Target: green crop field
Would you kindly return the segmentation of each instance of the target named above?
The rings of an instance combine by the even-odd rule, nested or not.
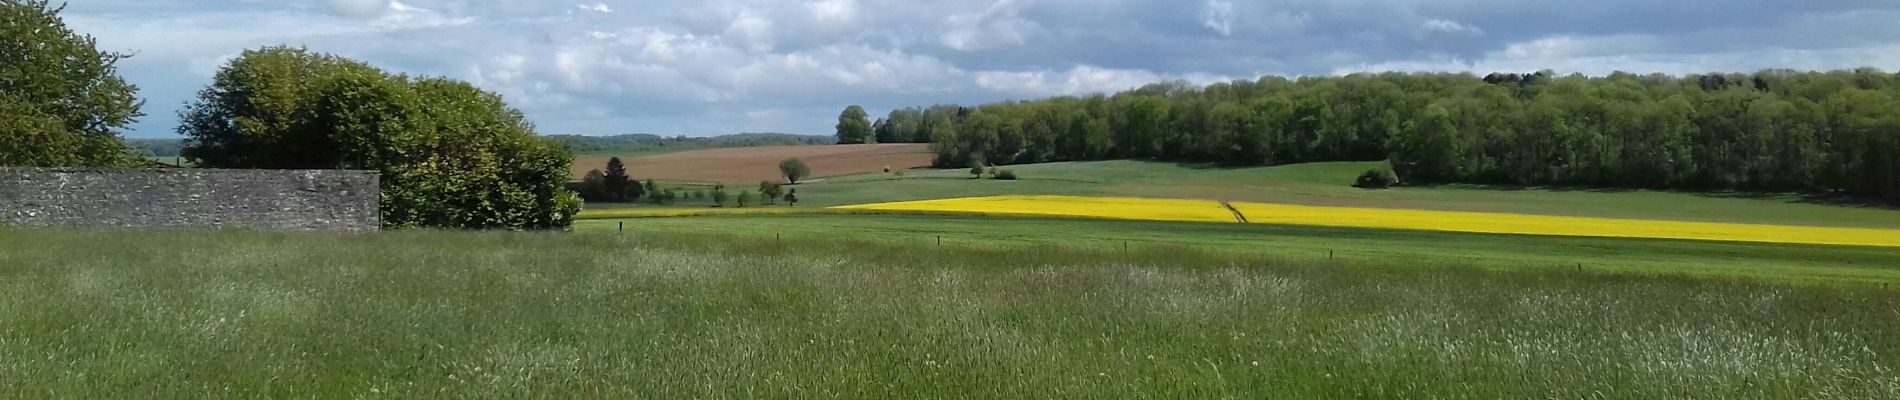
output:
[[[1289,258],[1148,244],[1121,249],[870,241],[802,233],[787,237],[660,231],[553,234],[409,231],[362,235],[198,231],[0,230],[0,349],[0,397],[350,397],[919,398],[1891,398],[1900,394],[1900,335],[1900,289],[1865,283],[1802,284],[1545,269],[1472,268],[1451,260]],[[1182,226],[1061,226],[1116,232],[1146,227],[1164,237],[1223,236]],[[1882,259],[1815,252],[1805,255],[1858,263]],[[718,223],[734,230],[770,230],[746,219]],[[1725,250],[1665,245],[1655,253]],[[1803,249],[1765,248],[1757,256]]]
[[[1224,200],[1308,205],[1493,212],[1618,218],[1878,228],[1900,228],[1900,210],[1862,205],[1831,204],[1795,195],[1704,193],[1636,190],[1597,190],[1566,188],[1511,188],[1468,185],[1454,185],[1368,190],[1349,186],[1355,177],[1376,163],[1318,163],[1246,168],[1211,168],[1194,165],[1136,161],[1100,161],[1010,166],[1022,179],[1014,181],[975,179],[965,170],[910,170],[902,175],[879,173],[835,177],[797,185],[801,206],[827,206],[962,197],[1027,194],[1119,196]],[[662,208],[705,207],[711,202],[704,200],[657,206]],[[598,204],[589,208],[625,208],[626,204]],[[749,186],[737,185],[728,190],[748,190]]]

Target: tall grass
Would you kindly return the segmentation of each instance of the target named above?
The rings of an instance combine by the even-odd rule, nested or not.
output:
[[[1899,396],[1900,291],[1878,285],[1788,286],[1750,281],[1559,272],[1512,272],[1454,266],[1280,260],[1167,248],[1136,248],[1126,252],[1024,248],[966,248],[809,239],[740,239],[736,236],[415,232],[350,235],[198,231],[0,230],[0,342],[0,398],[190,397],[1097,398],[1891,398]]]

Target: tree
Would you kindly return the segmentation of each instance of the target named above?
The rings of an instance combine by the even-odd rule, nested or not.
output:
[[[637,192],[642,191],[628,175],[625,165],[619,157],[611,157],[608,162],[604,177],[603,188],[608,194],[609,201],[620,202],[632,201],[638,198]]]
[[[126,82],[117,75],[117,62],[130,57],[126,54],[99,51],[93,37],[75,33],[66,26],[60,16],[64,6],[54,7],[44,0],[0,0],[0,166],[49,167],[125,167],[138,165],[140,161],[122,142],[117,132],[141,117],[142,102],[136,98],[137,87]]]
[[[767,204],[774,204],[780,198],[784,191],[783,185],[777,182],[765,181],[761,181],[759,191],[763,200]]]
[[[729,197],[728,193],[724,190],[724,185],[717,185],[711,192],[711,197],[716,207],[723,207]]]
[[[899,143],[897,136],[897,127],[895,121],[888,118],[880,118],[873,123],[874,139],[876,143]]]
[[[591,202],[606,202],[610,196],[606,188],[605,181],[605,175],[598,169],[592,169],[587,172],[581,182],[579,193],[584,200]]]
[[[872,140],[873,130],[871,123],[868,119],[868,115],[863,108],[857,105],[851,105],[844,110],[839,117],[839,121],[835,127],[839,144],[862,144]]]
[[[792,188],[785,194],[784,199],[789,206],[795,207],[798,201],[798,197],[796,195],[796,188]]]
[[[782,161],[779,165],[779,169],[782,175],[787,179],[788,183],[796,185],[802,179],[811,173],[810,168],[800,158],[789,158]]]
[[[659,189],[655,180],[649,178],[644,184],[645,192],[655,194],[659,193]]]
[[[749,191],[740,191],[735,198],[735,202],[739,208],[747,207],[748,203],[753,203],[755,202],[753,193]]]
[[[573,156],[555,142],[537,136],[523,115],[496,95],[460,81],[389,74],[361,62],[295,48],[271,47],[248,51],[227,63],[194,101],[181,111],[179,132],[190,138],[184,155],[201,167],[283,169],[364,169],[380,171],[382,222],[389,227],[415,227],[537,229],[566,228],[579,208],[580,197],[564,188]]]

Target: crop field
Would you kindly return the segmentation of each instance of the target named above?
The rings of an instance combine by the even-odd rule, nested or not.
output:
[[[685,182],[756,183],[760,181],[782,181],[777,165],[786,158],[800,158],[811,167],[813,178],[842,175],[881,172],[884,168],[905,169],[928,166],[932,156],[924,144],[876,144],[870,145],[792,146],[740,147],[685,151],[646,156],[623,158],[635,179]],[[572,178],[579,179],[590,169],[604,169],[609,156],[581,156],[574,161]]]
[[[1010,166],[1022,179],[1013,181],[974,178],[965,170],[913,169],[902,175],[878,173],[839,176],[797,185],[800,207],[855,205],[877,203],[1007,195],[1057,195],[1103,197],[1169,198],[1331,207],[1401,209],[1777,225],[1876,228],[1900,228],[1900,210],[1855,204],[1841,204],[1796,195],[1745,193],[1700,193],[1638,190],[1597,190],[1585,188],[1514,188],[1465,185],[1403,187],[1386,190],[1365,190],[1349,186],[1357,175],[1375,164],[1356,162],[1316,163],[1266,167],[1220,168],[1174,163],[1131,161],[1101,161]]]
[[[821,213],[755,214],[659,218],[577,220],[575,231],[586,233],[614,232],[650,238],[715,236],[727,241],[771,241],[807,238],[909,245],[925,248],[1016,250],[1041,249],[1070,249],[1118,253],[1124,251],[1195,251],[1302,262],[1415,262],[1514,271],[1590,271],[1645,275],[1690,276],[1820,284],[1859,283],[1900,284],[1900,252],[1891,247],[1808,245],[1738,242],[1491,234],[1318,226],[1059,218],[1036,218],[944,214],[908,214],[861,211],[837,213],[827,210]]]
[[[1168,199],[1107,198],[1068,196],[995,196],[842,206],[838,209],[899,212],[967,213],[976,215],[1073,217],[1171,221],[1229,222],[1511,234],[1701,240],[1900,247],[1900,230],[1739,224],[1549,216],[1515,214],[1309,206]]]
[[[1543,269],[1497,270],[1437,259],[1293,259],[1165,246],[1110,250],[1071,247],[942,245],[820,236],[759,237],[755,221],[812,217],[736,216],[645,220],[658,223],[715,222],[755,236],[677,231],[542,233],[398,231],[367,235],[212,231],[0,230],[0,327],[0,397],[576,398],[1190,398],[1893,398],[1900,395],[1900,335],[1900,289],[1865,283],[1802,284]],[[1052,229],[1086,235],[1112,230],[1171,236],[1203,229],[1273,229],[1258,225],[1045,219],[1003,228],[992,218],[969,223],[984,229]],[[1688,253],[1743,244],[1662,242],[1654,254]],[[1811,258],[1821,249],[1769,247],[1764,252]],[[915,224],[918,217],[849,216]],[[1538,250],[1525,237],[1504,246]],[[1598,245],[1624,239],[1563,239]]]

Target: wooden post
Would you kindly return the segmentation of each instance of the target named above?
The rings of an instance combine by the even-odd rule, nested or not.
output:
[[[618,228],[619,232],[624,232],[624,221],[620,221],[619,223],[618,221]]]

